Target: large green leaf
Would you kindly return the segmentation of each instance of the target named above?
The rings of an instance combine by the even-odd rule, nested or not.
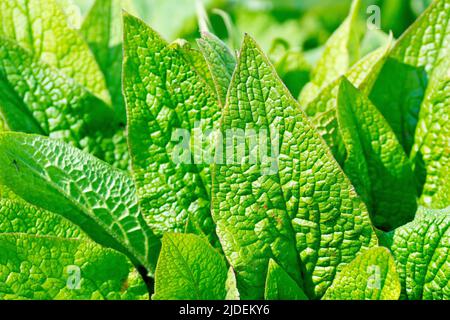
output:
[[[54,299],[58,300],[63,299],[143,299],[148,298],[145,285],[126,257],[112,250],[103,248],[91,242],[73,239],[67,239],[50,236],[37,236],[21,234],[0,234],[0,300],[21,299]]]
[[[307,300],[306,295],[296,282],[280,267],[274,260],[270,259],[267,273],[267,277],[265,287],[265,292],[264,296],[265,300]]]
[[[322,55],[312,73],[312,77],[311,82],[306,85],[303,89],[300,98],[300,104],[306,105],[318,96],[319,92],[331,82],[337,78],[345,74],[350,68],[359,58],[359,51],[360,41],[363,34],[363,30],[360,26],[358,19],[361,6],[361,0],[354,0],[348,17],[327,41]]]
[[[217,156],[213,177],[213,216],[217,226],[217,232],[226,256],[236,273],[240,292],[243,299],[263,297],[266,274],[269,258],[274,260],[299,284],[303,273],[305,293],[312,298],[322,296],[339,270],[359,253],[376,242],[366,206],[356,194],[352,186],[333,158],[324,142],[311,126],[306,116],[278,77],[267,58],[253,40],[247,36],[240,53],[237,69],[234,74],[222,120],[221,129],[223,135],[232,130],[247,130],[248,137],[242,143],[244,154],[239,154],[235,144],[228,147],[226,141],[221,141],[224,150],[232,153],[227,155],[227,164]],[[261,149],[272,149],[272,153],[254,159],[256,153],[249,142],[257,133],[268,138],[271,143],[262,139]],[[228,161],[232,156],[237,156],[237,162]],[[251,154],[245,154],[250,147]]]
[[[212,247],[206,240],[198,236],[190,234],[180,234],[166,233],[162,239],[162,247],[155,275],[155,293],[152,297],[153,300],[224,300],[227,294],[226,286],[227,276],[227,268],[224,260],[217,250]]]
[[[38,136],[15,133],[0,133],[0,161],[2,169],[0,173],[0,183],[4,184],[29,203],[59,214],[81,227],[83,231],[100,244],[113,248],[125,254],[138,266],[143,266],[150,272],[154,271],[158,250],[159,242],[145,223],[140,211],[133,182],[129,176],[99,160],[70,146],[58,141]]]
[[[202,32],[202,39],[196,40],[204,56],[207,63],[214,82],[217,96],[220,100],[222,107],[226,101],[226,97],[231,80],[232,75],[236,64],[236,60],[232,53],[226,44],[213,34],[206,32]]]
[[[432,210],[424,208],[420,208],[414,221],[393,231],[381,237],[382,243],[390,248],[394,256],[402,287],[402,298],[412,300],[450,300],[450,208],[442,210]]]
[[[183,52],[178,51],[177,46],[170,45],[140,20],[126,13],[124,19],[125,32],[124,51],[124,90],[128,119],[128,137],[131,153],[133,173],[143,214],[151,227],[159,235],[166,231],[183,231],[188,218],[194,221],[211,240],[215,239],[214,226],[210,212],[210,179],[209,164],[200,158],[198,152],[210,149],[208,140],[198,144],[195,150],[179,150],[183,143],[189,147],[191,136],[200,130],[202,134],[214,128],[221,114],[216,97],[191,64],[185,60]],[[181,153],[188,155],[178,157]]]
[[[429,78],[440,59],[450,55],[450,14],[450,0],[435,0],[421,16],[403,35],[398,41],[393,49],[389,59],[384,66],[371,93],[371,99],[379,109],[391,126],[408,155],[414,142],[414,134],[416,129],[420,107],[427,87]]]
[[[377,247],[369,250],[356,258],[341,271],[337,276],[331,287],[327,291],[323,299],[326,300],[398,300],[400,296],[401,288],[399,277],[396,270],[394,259],[388,249],[381,247]]]
[[[450,58],[448,56],[440,62],[431,76],[428,88],[425,94],[425,98],[420,111],[418,124],[415,136],[415,141],[411,155],[422,191],[420,202],[425,206],[433,208],[445,208],[450,206],[450,118]]]
[[[109,103],[110,99],[103,75],[87,45],[77,31],[69,27],[66,19],[66,15],[55,0],[12,0],[0,2],[0,36],[10,38],[31,52],[34,57],[58,69],[66,75],[76,81],[103,100]]]

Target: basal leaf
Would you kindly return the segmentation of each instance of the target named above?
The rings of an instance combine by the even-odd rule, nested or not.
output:
[[[384,244],[390,248],[394,256],[402,287],[402,298],[412,300],[446,300],[450,299],[450,212],[449,208],[442,210],[433,210],[420,208],[414,221],[395,230],[385,236]]]
[[[414,142],[414,135],[416,128],[421,104],[428,86],[429,78],[441,58],[446,57],[450,54],[450,17],[448,13],[450,9],[450,2],[446,0],[435,0],[421,16],[403,35],[397,42],[381,72],[370,95],[371,99],[379,109],[393,129],[408,155]]]
[[[125,32],[124,53],[124,92],[126,100],[128,120],[128,139],[132,156],[133,173],[143,214],[151,227],[159,235],[166,231],[183,231],[188,217],[196,222],[212,242],[215,238],[214,227],[210,212],[210,180],[209,165],[191,153],[189,148],[192,134],[199,130],[204,133],[215,128],[221,113],[215,96],[204,81],[196,72],[194,67],[184,59],[183,54],[176,47],[170,45],[140,20],[125,13],[124,18]],[[208,150],[211,146],[206,138],[196,146],[202,150]]]
[[[425,206],[433,208],[445,208],[450,206],[450,127],[450,58],[446,56],[437,66],[431,76],[428,88],[425,94],[424,102],[422,104],[415,136],[415,140],[411,156],[411,158],[415,165],[415,169],[422,193],[420,203]]]
[[[4,184],[29,203],[59,214],[81,227],[83,231],[98,243],[115,249],[127,255],[136,266],[144,266],[149,272],[153,272],[158,251],[159,242],[145,223],[139,208],[133,182],[129,176],[122,172],[93,157],[59,141],[47,139],[39,136],[27,135],[16,133],[0,133],[0,162],[3,169],[0,172],[0,183]]]
[[[247,36],[240,53],[238,65],[233,77],[226,106],[223,112],[221,131],[224,137],[227,131],[241,130],[246,138],[241,142],[245,152],[240,154],[234,143],[228,146],[225,140],[220,142],[228,153],[226,163],[218,159],[214,166],[213,183],[213,216],[217,226],[217,232],[226,256],[236,273],[239,290],[243,299],[259,299],[263,297],[268,263],[272,257],[298,284],[304,278],[304,288],[307,295],[312,298],[321,297],[332,281],[336,272],[365,249],[375,244],[376,240],[371,226],[367,209],[336,162],[318,133],[312,128],[306,116],[278,77],[266,57],[252,39]],[[262,139],[260,147],[250,144],[255,135],[266,136],[266,140]],[[263,154],[255,160],[255,149],[273,150],[268,154]]]
[[[87,45],[77,31],[68,26],[65,13],[54,0],[10,0],[0,2],[0,36],[10,38],[31,52],[34,57],[58,69],[66,75],[79,83],[100,98],[109,103],[110,99],[103,75]]]
[[[308,298],[300,287],[274,260],[270,259],[267,274],[265,292],[264,296],[265,300],[308,300]]]
[[[313,70],[311,82],[303,88],[300,100],[301,105],[306,105],[311,101],[316,98],[320,91],[331,82],[346,73],[350,68],[359,58],[359,51],[360,41],[363,35],[363,31],[358,22],[358,18],[361,5],[361,0],[354,0],[348,17],[327,41],[323,53],[316,66]]]
[[[381,247],[377,247],[369,250],[359,256],[353,261],[342,269],[338,274],[332,285],[327,291],[323,299],[326,300],[399,300],[401,288],[399,278],[396,269],[394,259],[388,249]]]
[[[103,248],[90,242],[72,239],[66,239],[48,236],[44,237],[21,234],[0,234],[0,296],[1,300],[19,299],[54,300],[71,299],[143,299],[148,298],[145,285],[133,268],[126,257],[112,250]]]
[[[216,93],[222,105],[224,105],[234,69],[236,65],[236,60],[228,46],[212,33],[207,32],[203,32],[201,39],[198,39],[197,42],[204,57],[207,63],[215,85]]]
[[[155,276],[155,293],[152,297],[153,300],[223,300],[227,294],[226,288],[227,272],[227,268],[224,260],[220,254],[205,240],[195,235],[166,233],[162,239],[162,246]]]

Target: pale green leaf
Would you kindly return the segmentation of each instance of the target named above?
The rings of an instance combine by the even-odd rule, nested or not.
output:
[[[214,82],[217,96],[220,100],[221,106],[225,105],[228,89],[234,69],[236,65],[236,60],[228,46],[212,33],[206,32],[202,32],[202,37],[197,42],[202,53],[207,63]]]
[[[377,247],[369,250],[355,258],[351,263],[344,267],[342,271],[337,275],[332,285],[327,291],[323,299],[326,300],[398,300],[400,296],[401,287],[395,264],[394,259],[388,249],[381,247]]]
[[[178,234],[166,233],[162,239],[162,247],[155,275],[155,293],[152,297],[153,300],[223,300],[227,294],[226,288],[227,272],[227,268],[224,260],[220,254],[203,238],[189,234]]]
[[[274,260],[270,259],[267,274],[265,292],[264,296],[265,300],[308,300],[308,298],[300,287]]]
[[[363,30],[360,25],[358,19],[361,6],[361,0],[354,0],[349,14],[347,18],[328,40],[321,57],[317,63],[316,67],[313,69],[311,82],[306,85],[303,89],[300,98],[301,105],[306,105],[318,96],[319,92],[330,83],[347,72],[350,68],[359,58],[359,52],[360,42],[363,34]]]
[[[66,16],[64,12],[55,0],[9,0],[0,2],[0,36],[10,38],[29,51],[38,59],[59,70],[69,77],[72,78],[100,98],[107,102],[111,102],[103,75],[91,52],[79,33],[68,25]]]
[[[237,286],[236,276],[234,271],[232,267],[230,267],[228,271],[226,283],[225,284],[227,293],[225,299],[226,300],[240,300],[240,294],[238,289]]]
[[[93,53],[104,75],[112,100],[117,117],[124,122],[126,117],[121,85],[122,75],[122,41],[123,37],[122,18],[122,10],[132,10],[131,0],[96,0],[85,19],[81,28],[81,32]]]

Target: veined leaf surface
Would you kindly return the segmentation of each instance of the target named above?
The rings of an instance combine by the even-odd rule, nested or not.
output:
[[[150,273],[154,271],[159,247],[159,242],[145,223],[139,208],[133,182],[129,176],[121,171],[114,169],[105,163],[64,143],[38,136],[15,133],[0,133],[0,162],[3,168],[9,169],[0,171],[0,183],[4,184],[29,203],[59,214],[81,227],[83,231],[98,243],[115,249],[127,255],[136,266],[144,266]]]
[[[271,156],[254,164],[250,160],[253,155],[245,154],[238,156],[238,163],[215,163],[213,178],[213,216],[217,226],[217,232],[226,256],[236,273],[239,290],[243,299],[257,299],[263,297],[268,263],[272,257],[299,285],[303,274],[305,292],[310,298],[321,297],[332,281],[336,273],[362,251],[376,243],[366,206],[357,195],[317,132],[312,128],[306,116],[278,77],[266,57],[252,39],[247,36],[240,53],[238,65],[233,77],[221,125],[222,134],[232,129],[265,131],[273,149],[279,149],[279,157]],[[282,142],[276,148],[276,133]],[[249,149],[249,139],[245,139],[245,150]],[[223,149],[228,151],[224,140]]]

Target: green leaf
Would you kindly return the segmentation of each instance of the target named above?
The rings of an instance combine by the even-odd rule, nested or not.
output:
[[[23,299],[35,299],[39,300],[50,299],[60,300],[65,299],[108,299],[143,299],[148,298],[145,285],[133,268],[126,257],[112,250],[103,248],[90,242],[72,239],[66,239],[49,236],[44,237],[20,234],[0,234],[0,296],[0,300]]]
[[[300,287],[274,260],[270,259],[267,274],[265,292],[264,296],[265,300],[308,300],[308,298]]]
[[[236,276],[234,271],[232,267],[230,267],[228,271],[227,278],[225,285],[227,293],[225,299],[226,300],[240,300],[240,294],[238,289],[237,286]]]
[[[117,167],[125,169],[128,165],[128,152],[124,135],[124,130],[114,121],[112,109],[80,85],[57,70],[43,63],[35,58],[26,50],[7,39],[3,38],[0,48],[0,84],[2,84],[0,110],[10,129],[25,132],[42,133],[56,139],[60,139],[71,144],[113,164]]]
[[[302,89],[310,80],[310,70],[311,68],[301,52],[296,51],[292,50],[287,50],[274,64],[278,74],[288,88],[291,93],[294,97],[298,97]]]
[[[401,288],[399,278],[396,269],[394,259],[388,249],[381,247],[377,247],[371,249],[360,255],[353,261],[342,269],[338,274],[332,285],[327,291],[323,299],[326,300],[399,300]]]
[[[220,100],[221,105],[224,106],[226,101],[227,94],[233,72],[236,65],[236,60],[228,46],[212,33],[206,32],[202,32],[202,38],[197,40],[199,47],[205,58],[214,82],[216,93]]]
[[[300,101],[301,105],[306,105],[318,96],[320,90],[339,77],[345,74],[350,68],[359,58],[359,47],[363,32],[358,20],[361,4],[361,0],[354,0],[349,15],[342,24],[327,41],[322,55],[313,71],[311,82],[304,87],[300,97]]]
[[[411,158],[415,165],[415,169],[422,192],[420,203],[425,206],[433,208],[445,208],[450,206],[450,137],[450,58],[446,56],[437,66],[431,76],[428,88],[425,94],[425,98],[422,104],[415,136],[415,140],[411,155]]]
[[[339,90],[336,114],[341,142],[345,146],[346,154],[342,167],[354,185],[357,191],[366,201],[371,211],[374,225],[385,230],[389,230],[402,225],[412,220],[417,209],[415,179],[410,162],[396,138],[394,133],[381,114],[368,98],[359,92],[345,77],[339,85]]]
[[[198,74],[207,84],[211,90],[215,92],[215,87],[213,77],[209,69],[208,64],[205,58],[200,50],[193,48],[191,44],[187,41],[178,39],[171,43],[171,46],[173,46],[178,50],[183,53],[183,56],[186,61],[189,62]]]
[[[58,69],[66,75],[79,83],[100,98],[107,102],[111,102],[103,75],[87,45],[77,31],[68,26],[65,13],[54,0],[12,0],[0,2],[0,36],[9,37],[28,50],[38,59]]]
[[[0,183],[4,184],[29,203],[59,214],[81,227],[83,231],[95,241],[105,246],[113,248],[127,255],[135,265],[145,267],[149,272],[153,272],[157,257],[159,242],[145,223],[140,212],[133,182],[129,176],[93,157],[61,142],[37,136],[14,133],[0,133],[0,162],[3,169],[0,172]]]
[[[27,107],[8,82],[1,73],[0,75],[0,117],[4,130],[9,130],[20,131],[28,133],[44,133],[40,125],[32,115]]]
[[[372,89],[381,71],[389,56],[390,52],[392,48],[392,35],[391,35],[386,45],[368,54],[352,66],[345,75],[352,84],[363,92],[368,95]]]
[[[131,10],[132,6],[129,0],[96,0],[85,19],[82,26],[81,32],[93,53],[104,75],[114,108],[119,119],[125,122],[126,116],[121,84],[122,76],[122,41],[123,37],[122,18],[122,9]]]
[[[227,268],[224,260],[220,254],[206,241],[200,237],[189,234],[181,234],[165,233],[162,239],[162,246],[155,275],[155,293],[152,297],[153,300],[223,300],[227,294],[226,286],[227,274]]]
[[[450,285],[449,281],[450,273],[450,208],[442,210],[432,210],[424,208],[420,208],[414,221],[397,229],[391,233],[385,234],[384,244],[390,248],[394,256],[402,287],[402,298],[410,300],[446,300],[450,299]]]
[[[373,245],[376,241],[367,209],[336,162],[318,133],[314,131],[298,103],[292,97],[261,50],[251,38],[247,36],[240,53],[237,69],[234,74],[221,124],[221,131],[223,135],[230,130],[247,130],[248,137],[243,144],[246,150],[256,150],[249,143],[253,131],[270,139],[272,147],[262,140],[261,150],[266,143],[268,150],[272,149],[272,154],[264,154],[255,161],[251,159],[256,155],[241,154],[237,156],[238,161],[225,163],[218,160],[214,166],[213,183],[213,216],[217,226],[217,232],[226,256],[236,273],[242,299],[259,299],[263,297],[266,271],[270,258],[274,259],[300,285],[303,273],[305,293],[312,298],[321,297],[331,283],[335,274],[361,251]],[[224,149],[233,154],[227,154],[227,160],[239,152],[234,145],[229,147],[223,142]]]
[[[384,66],[371,93],[370,97],[391,126],[408,155],[414,142],[414,134],[416,129],[420,107],[426,90],[429,85],[428,80],[440,59],[450,55],[450,15],[446,14],[450,9],[450,2],[446,0],[435,0],[421,16],[403,35],[398,41],[393,49],[389,59]]]
[[[216,238],[210,211],[210,189],[211,181],[208,163],[193,156],[190,150],[180,150],[184,142],[189,147],[191,136],[198,130],[204,133],[215,128],[221,113],[215,96],[190,63],[186,61],[182,52],[162,39],[159,35],[140,20],[126,13],[124,19],[125,32],[124,51],[124,89],[128,118],[128,139],[132,157],[133,174],[136,184],[141,207],[145,218],[157,235],[161,235],[167,231],[183,232],[188,218],[192,219],[214,243]],[[211,147],[208,141],[204,141],[198,148],[208,151]],[[188,153],[187,157],[177,157],[180,152]]]
[[[17,234],[17,233],[41,236],[50,236],[66,238],[85,238],[85,236],[80,229],[60,216],[33,206],[17,199],[13,200],[7,199],[0,199],[0,234],[11,233]]]

